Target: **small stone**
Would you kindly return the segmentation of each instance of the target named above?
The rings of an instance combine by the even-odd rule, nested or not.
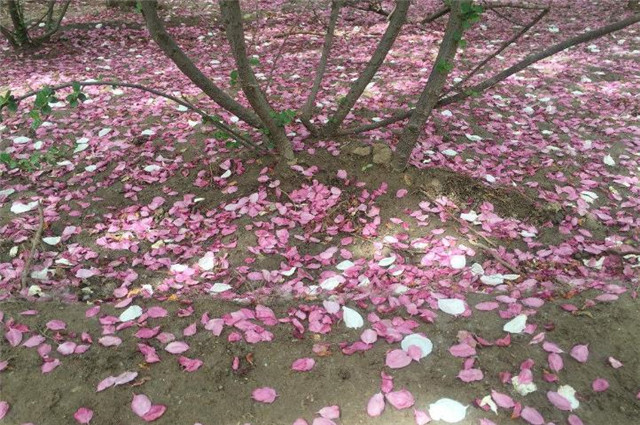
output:
[[[374,144],[373,149],[373,162],[376,164],[388,164],[392,161],[393,153],[390,147],[384,144]]]
[[[371,151],[371,146],[358,146],[353,149],[352,149],[351,153],[358,156],[366,156],[370,155]]]

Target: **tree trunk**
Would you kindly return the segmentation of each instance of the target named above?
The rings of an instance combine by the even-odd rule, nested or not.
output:
[[[257,115],[237,102],[202,73],[191,60],[180,48],[170,35],[167,32],[157,13],[157,1],[153,0],[144,0],[140,2],[145,19],[147,27],[152,37],[168,58],[198,87],[208,96],[223,108],[232,113],[250,125],[256,128],[262,128],[263,124]]]
[[[25,22],[23,16],[21,8],[19,1],[15,0],[7,0],[7,8],[12,22],[13,28],[13,37],[15,42],[18,46],[22,46],[29,45],[31,41],[30,40]]]
[[[341,125],[374,76],[386,57],[401,29],[405,21],[410,2],[405,0],[397,0],[394,13],[391,16],[388,26],[371,58],[364,70],[356,81],[352,85],[346,97],[341,100],[336,112],[322,129],[322,133],[327,137],[334,135]]]
[[[631,10],[633,10],[640,11],[640,0],[629,0],[627,4],[627,8]]]
[[[290,161],[295,159],[291,143],[287,137],[284,126],[276,121],[277,114],[268,102],[265,95],[261,89],[249,62],[246,50],[242,20],[242,14],[238,0],[220,0],[219,3],[226,30],[227,36],[237,68],[240,85],[248,101],[268,131],[268,137],[275,145],[277,150],[286,160]]]
[[[457,49],[463,32],[463,19],[461,8],[462,3],[471,4],[467,2],[452,2],[449,19],[439,51],[428,80],[411,116],[401,135],[394,154],[393,167],[397,170],[403,170],[406,166],[417,140],[438,100],[452,68]]]
[[[109,8],[118,8],[122,10],[130,9],[136,7],[136,1],[134,0],[107,0],[105,5]]]

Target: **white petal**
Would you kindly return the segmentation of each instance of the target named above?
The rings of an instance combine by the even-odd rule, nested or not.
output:
[[[615,166],[616,164],[616,163],[612,157],[611,155],[606,155],[603,160],[603,162],[607,165],[611,166]]]
[[[119,317],[120,322],[125,322],[139,318],[142,315],[142,311],[143,312],[141,307],[136,305],[130,305],[124,312],[123,311]]]
[[[466,221],[471,222],[475,222],[478,218],[478,214],[474,211],[472,210],[468,213],[462,213],[460,216],[460,218]]]
[[[482,266],[478,263],[473,263],[471,267],[471,271],[473,275],[482,275],[484,274],[484,270]]]
[[[111,128],[103,128],[103,129],[99,131],[98,136],[101,137],[105,136],[107,134],[111,131]]]
[[[22,202],[18,201],[17,201],[12,204],[10,211],[16,214],[19,214],[30,211],[36,208],[37,208],[39,201],[34,201],[27,204],[23,204]]]
[[[198,264],[201,270],[212,270],[215,264],[215,260],[214,255],[212,252],[207,252],[203,257],[199,259]]]
[[[569,400],[572,409],[574,409],[574,410],[578,408],[580,404],[578,400],[577,400],[575,396],[576,392],[574,388],[568,385],[563,385],[558,388],[557,392],[568,400]]]
[[[30,138],[23,136],[18,136],[13,139],[13,142],[17,144],[24,144],[30,142],[31,140]]]
[[[438,299],[438,308],[442,311],[449,314],[453,315],[457,315],[462,314],[465,310],[465,305],[463,301],[459,299]]]
[[[384,258],[378,262],[378,265],[381,267],[385,267],[389,266],[395,262],[396,261],[396,257],[395,256],[392,256]]]
[[[527,315],[523,314],[520,314],[510,321],[503,326],[503,330],[510,333],[515,334],[519,334],[523,332],[526,326],[527,319]]]
[[[0,196],[8,196],[14,193],[15,191],[15,189],[11,188],[7,188],[9,189],[0,190]]]
[[[484,275],[480,277],[481,282],[485,284],[485,285],[494,286],[500,285],[504,283],[504,279],[502,275],[500,274],[497,274],[493,275]]]
[[[344,271],[354,266],[354,264],[352,261],[348,260],[344,260],[336,266],[337,269],[341,271]]]
[[[497,407],[496,403],[492,399],[491,395],[486,395],[481,401],[479,405],[481,407],[488,405],[493,412],[497,414]]]
[[[18,246],[14,246],[9,250],[9,254],[11,258],[16,257],[16,256],[18,253]]]
[[[466,138],[471,141],[477,142],[482,140],[482,137],[477,135],[475,135],[465,134]]]
[[[427,356],[433,351],[433,346],[432,341],[428,338],[419,334],[416,333],[405,336],[401,343],[401,347],[404,351],[408,351],[410,346],[416,346],[420,348],[422,352],[421,359]]]
[[[537,388],[536,384],[532,382],[527,384],[521,384],[519,381],[518,376],[514,376],[511,381],[514,388],[520,395],[524,396],[531,393],[536,391],[538,389]]]
[[[363,317],[356,311],[348,307],[344,306],[342,307],[343,313],[343,319],[346,327],[349,328],[356,329],[362,327],[364,323]]]
[[[226,170],[221,176],[222,179],[226,179],[230,177],[232,173],[231,172],[230,170]]]
[[[461,421],[465,418],[467,406],[465,406],[454,400],[446,398],[442,398],[435,403],[429,405],[429,416],[435,421],[441,420],[447,423],[456,423]]]
[[[339,286],[339,285],[345,281],[344,277],[340,276],[341,275],[337,275],[331,277],[324,280],[320,285],[321,288],[327,290],[332,290]]]
[[[458,152],[452,149],[446,149],[441,152],[443,155],[450,156],[455,156],[459,153]]]
[[[161,168],[160,166],[156,164],[151,164],[153,165],[149,165],[145,167],[144,166],[144,171],[149,172],[154,172],[160,170]]]
[[[292,267],[291,269],[284,271],[280,271],[281,275],[288,277],[292,276],[296,271],[297,269],[297,267]]]
[[[42,239],[46,244],[51,245],[56,245],[61,241],[61,237],[45,237]]]
[[[150,129],[146,129],[141,132],[141,135],[150,136],[155,135],[155,133],[154,131]]]
[[[209,290],[210,293],[219,293],[227,291],[233,288],[229,285],[224,283],[215,283]]]
[[[466,256],[464,255],[454,255],[450,257],[450,264],[452,268],[457,270],[462,269],[466,266]]]

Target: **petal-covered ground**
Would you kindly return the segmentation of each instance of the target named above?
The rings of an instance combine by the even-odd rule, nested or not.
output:
[[[287,167],[273,158],[230,147],[195,115],[150,94],[109,87],[87,87],[89,100],[72,109],[61,101],[40,128],[31,131],[27,105],[0,123],[0,149],[16,160],[45,156],[31,169],[0,164],[0,416],[7,423],[62,424],[77,423],[294,423],[297,417],[318,425],[337,423],[427,423],[430,418],[488,425],[492,423],[568,424],[632,423],[640,412],[640,355],[636,297],[640,276],[640,25],[552,56],[473,99],[436,111],[405,174],[392,173],[385,163],[401,125],[339,140],[310,142],[303,126],[294,123],[287,128],[298,150],[298,165]],[[0,89],[20,94],[45,85],[77,80],[104,79],[141,83],[186,98],[234,123],[238,119],[216,109],[163,55],[150,39],[138,14],[90,8],[69,14],[66,29],[39,51],[16,54],[3,43]],[[321,49],[325,11],[266,2],[244,4],[258,11],[247,21],[247,42],[259,61],[256,71],[277,107],[298,109],[305,101]],[[430,71],[444,23],[417,24],[437,3],[425,0],[411,8],[410,19],[385,63],[357,105],[350,124],[384,118],[416,97]],[[339,22],[334,50],[318,102],[319,120],[326,119],[370,55],[387,21],[375,14],[347,9]],[[230,81],[232,66],[215,6],[196,11],[178,2],[161,12],[177,41],[210,78],[241,98]],[[523,40],[490,63],[489,69],[499,70],[530,52],[624,15],[624,2],[560,2]],[[461,77],[531,17],[526,10],[503,16],[487,13],[468,35],[453,77]],[[20,284],[33,239],[40,227],[40,203],[44,225],[24,289]]]

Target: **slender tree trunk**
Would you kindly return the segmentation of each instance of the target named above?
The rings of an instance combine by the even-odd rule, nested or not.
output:
[[[268,131],[268,137],[275,145],[277,150],[286,160],[290,161],[295,159],[291,142],[287,137],[284,126],[276,121],[276,113],[269,103],[265,95],[261,89],[253,71],[247,55],[245,43],[241,9],[238,0],[220,0],[219,4],[226,29],[227,38],[231,47],[237,68],[240,84],[244,93],[252,107]]]
[[[313,133],[317,133],[317,129],[310,121],[315,101],[321,85],[332,46],[336,24],[340,14],[344,1],[342,0],[333,0],[331,4],[331,11],[327,30],[325,36],[321,56],[316,73],[311,91],[301,111],[300,119],[307,129]]]
[[[334,135],[341,126],[345,119],[372,79],[383,62],[397,37],[405,21],[410,2],[406,0],[397,0],[395,10],[390,19],[386,30],[371,58],[364,70],[352,85],[346,97],[342,99],[335,114],[330,118],[328,122],[321,130],[323,134],[328,137]]]
[[[24,46],[30,44],[30,40],[27,29],[26,24],[24,21],[20,4],[18,0],[7,0],[7,8],[12,22],[13,28],[13,37],[15,41],[18,46]]]
[[[453,67],[453,63],[463,31],[463,18],[461,10],[461,3],[471,3],[467,2],[452,2],[447,26],[439,50],[438,54],[427,82],[403,132],[397,145],[393,161],[393,169],[400,170],[405,168],[411,154],[420,134],[424,129],[426,123],[441,94],[450,72]]]
[[[50,24],[48,23],[49,28],[46,33],[36,39],[32,40],[32,44],[36,45],[44,42],[49,40],[50,37],[58,31],[60,27],[69,6],[72,0],[66,0],[63,4],[61,8],[60,13],[57,20]]]
[[[53,27],[54,22],[53,18],[53,14],[56,2],[55,0],[50,0],[48,5],[45,24],[45,29],[48,31],[52,29]]]
[[[157,1],[153,0],[144,0],[140,2],[145,19],[147,27],[152,37],[168,58],[172,60],[177,67],[198,87],[208,96],[223,108],[234,114],[241,119],[250,125],[256,128],[262,128],[263,124],[257,115],[237,102],[202,73],[191,60],[180,48],[170,35],[167,32],[162,22],[157,13]]]

